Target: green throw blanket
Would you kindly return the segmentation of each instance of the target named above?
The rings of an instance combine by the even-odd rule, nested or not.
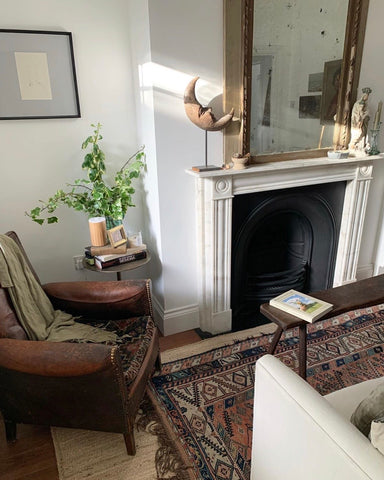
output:
[[[2,287],[7,289],[16,311],[18,319],[30,340],[46,340],[56,342],[78,339],[84,339],[95,342],[110,341],[114,342],[117,338],[114,333],[76,322],[73,316],[62,311],[54,309],[49,299],[29,267],[23,254],[16,243],[6,235],[0,235],[0,283]]]

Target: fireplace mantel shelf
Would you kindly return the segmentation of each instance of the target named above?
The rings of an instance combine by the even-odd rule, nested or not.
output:
[[[231,306],[231,267],[232,245],[232,204],[235,196],[241,195],[337,182],[345,182],[346,185],[333,285],[337,286],[355,281],[362,233],[370,185],[373,175],[375,161],[384,160],[384,153],[375,156],[351,157],[344,159],[330,159],[326,157],[307,159],[300,159],[251,165],[242,170],[224,169],[201,172],[196,172],[191,169],[185,171],[195,179],[197,215],[200,329],[216,334],[231,330],[232,319]]]
[[[264,163],[249,165],[246,169],[240,170],[234,170],[233,168],[198,172],[194,171],[191,169],[187,169],[186,172],[191,175],[199,178],[218,177],[237,175],[259,174],[262,173],[295,169],[316,167],[323,166],[330,166],[351,165],[358,164],[362,165],[366,162],[370,162],[373,160],[384,159],[384,154],[380,154],[376,155],[359,157],[349,157],[345,159],[330,159],[327,157],[322,157],[306,159],[302,159]]]

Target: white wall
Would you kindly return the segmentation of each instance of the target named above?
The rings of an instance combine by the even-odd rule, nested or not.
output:
[[[192,3],[188,0],[149,0],[131,2],[134,14],[132,18],[143,18],[143,4],[147,4],[150,54],[144,54],[138,68],[140,73],[139,84],[143,122],[139,134],[146,144],[152,143],[151,136],[155,136],[156,173],[157,177],[157,194],[148,191],[147,206],[152,218],[151,227],[156,236],[156,247],[161,263],[151,262],[151,277],[154,283],[155,305],[163,322],[164,333],[168,334],[199,326],[197,299],[195,191],[192,178],[185,173],[185,169],[204,163],[205,147],[205,132],[194,125],[187,119],[184,111],[183,96],[186,85],[192,77],[199,76],[197,95],[202,103],[206,104],[222,93],[223,46],[222,15],[222,0],[199,0]],[[222,165],[222,132],[209,132],[208,137],[209,162]],[[148,116],[148,105],[153,105],[154,117]],[[159,274],[162,278],[161,290],[156,289]],[[142,30],[144,22],[140,21],[138,29]],[[142,41],[136,37],[137,44]]]
[[[74,271],[72,256],[83,253],[83,247],[90,243],[86,215],[62,207],[59,212],[60,224],[40,227],[23,214],[35,206],[39,199],[46,199],[58,189],[83,174],[81,167],[84,153],[81,149],[81,143],[91,131],[90,124],[100,121],[103,125],[104,140],[102,146],[107,156],[107,164],[113,172],[139,145],[136,134],[136,121],[131,63],[129,52],[128,8],[125,0],[6,0],[0,0],[1,28],[10,28],[67,31],[72,32],[82,117],[77,119],[17,120],[0,122],[1,173],[0,178],[0,232],[15,229],[21,238],[43,282],[100,277],[96,274]],[[142,227],[141,216],[142,209],[138,206],[127,214],[126,228],[134,230]],[[140,195],[135,198],[141,203]]]

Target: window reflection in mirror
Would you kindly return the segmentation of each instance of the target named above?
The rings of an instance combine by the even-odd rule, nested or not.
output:
[[[253,155],[267,153],[287,152],[328,147],[332,146],[334,126],[343,53],[348,4],[348,0],[259,0],[254,0],[254,11],[250,126],[249,130],[250,150]]]

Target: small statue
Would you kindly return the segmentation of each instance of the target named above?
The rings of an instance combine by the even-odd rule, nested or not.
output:
[[[369,94],[373,91],[368,87],[362,89],[363,94],[359,100],[353,106],[351,117],[351,139],[349,145],[350,153],[357,155],[362,155],[366,154],[368,123],[370,118],[367,105]]]

